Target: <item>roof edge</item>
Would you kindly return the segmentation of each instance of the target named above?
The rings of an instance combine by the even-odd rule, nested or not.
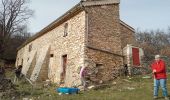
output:
[[[57,26],[59,25],[68,19],[70,15],[74,16],[75,14],[76,12],[76,14],[82,11],[83,9],[82,5],[83,7],[85,3],[86,2],[82,2],[82,1],[80,2],[73,7],[61,16],[55,20],[47,26],[38,32],[27,40],[19,47],[16,49],[19,50],[23,47],[39,37],[43,35],[47,32],[53,29]],[[86,6],[102,5],[112,4],[114,3],[118,3],[121,1],[119,0],[108,0],[106,1],[98,1],[97,3],[95,2],[90,2],[90,1],[85,4],[87,4]],[[130,26],[121,20],[120,19],[120,24],[124,25],[126,27],[132,31],[135,32],[135,29]],[[92,3],[93,5],[90,4]]]
[[[19,50],[26,45],[39,37],[43,35],[47,32],[53,29],[57,26],[64,22],[66,19],[67,17],[68,19],[71,14],[73,17],[74,13],[78,12],[77,13],[81,11],[82,11],[82,6],[80,1],[78,4],[77,4],[65,13],[61,16],[59,17],[47,26],[38,32],[27,40],[19,47],[16,49]]]
[[[120,24],[121,24],[129,29],[134,32],[135,32],[135,29],[129,25],[124,22],[125,21],[120,20]]]

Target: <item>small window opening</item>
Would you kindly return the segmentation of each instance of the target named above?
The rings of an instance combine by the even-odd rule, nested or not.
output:
[[[97,69],[98,68],[104,65],[102,64],[96,64]]]
[[[50,57],[54,57],[54,54],[50,54]]]
[[[31,52],[32,48],[32,44],[30,44],[29,47],[29,52]]]
[[[24,60],[22,58],[21,63],[22,67],[23,65]]]
[[[63,37],[66,37],[68,34],[68,23],[65,23],[64,28],[64,33]]]

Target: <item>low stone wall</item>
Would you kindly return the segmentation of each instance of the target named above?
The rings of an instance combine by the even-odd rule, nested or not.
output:
[[[123,62],[123,57],[121,56],[115,55],[111,53],[107,52],[103,52],[98,50],[91,49],[87,49],[86,52],[87,56],[89,61],[94,63],[93,66],[94,67],[98,68],[98,73],[96,77],[98,80],[107,81],[114,79],[113,71],[117,68],[117,69],[122,66]]]

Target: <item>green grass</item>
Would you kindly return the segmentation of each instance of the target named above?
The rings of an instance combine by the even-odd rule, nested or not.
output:
[[[114,81],[107,87],[100,89],[94,90],[90,90],[83,92],[78,93],[80,94],[68,95],[57,95],[59,94],[55,91],[56,87],[54,83],[51,87],[45,88],[43,88],[42,85],[37,85],[36,87],[32,88],[32,86],[28,83],[24,81],[20,81],[18,84],[17,91],[19,94],[16,98],[18,99],[16,100],[21,100],[24,98],[28,98],[34,100],[152,100],[153,88],[153,79],[145,79],[141,78],[144,76],[136,76],[131,79],[127,78],[116,79],[115,81]],[[161,91],[160,90],[159,100],[163,100]],[[168,84],[168,90],[170,90],[170,79],[169,77]],[[5,98],[5,100],[9,99],[10,100],[12,99],[10,98]],[[114,83],[115,83],[116,81],[116,84],[111,84]],[[129,81],[126,81],[127,80]]]

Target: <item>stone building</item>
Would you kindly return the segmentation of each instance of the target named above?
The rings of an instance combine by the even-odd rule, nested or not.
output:
[[[39,81],[43,81],[49,79],[56,83],[63,83],[67,86],[71,86],[74,83],[78,84],[80,82],[78,70],[80,66],[84,66],[85,63],[88,63],[91,68],[97,69],[95,79],[102,81],[108,81],[113,79],[112,74],[114,68],[118,68],[123,65],[123,58],[124,58],[122,49],[128,44],[135,44],[134,29],[122,21],[120,20],[119,11],[119,6],[120,0],[84,0],[79,3],[72,8],[63,15],[50,24],[24,43],[18,50],[16,61],[16,66],[23,65],[22,73],[28,77],[32,82]]]

